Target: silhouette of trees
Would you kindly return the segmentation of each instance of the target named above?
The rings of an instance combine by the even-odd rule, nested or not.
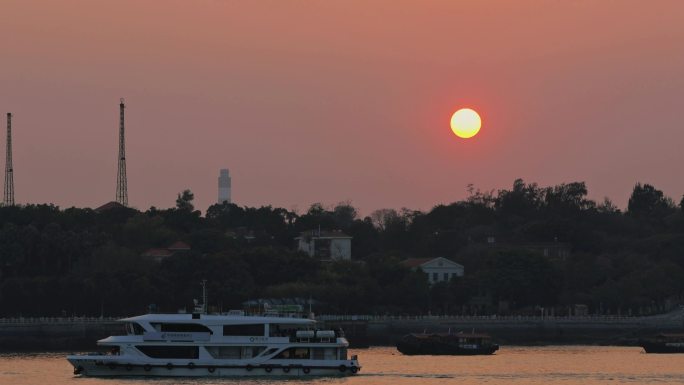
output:
[[[663,192],[648,184],[643,184],[637,183],[634,188],[628,203],[628,214],[640,219],[652,218],[661,218],[668,214],[672,213],[674,206],[673,201],[669,198],[664,196]]]
[[[677,206],[663,192],[648,184],[635,184],[624,214],[608,197],[599,203],[589,199],[585,182],[573,182],[544,187],[518,179],[510,189],[483,192],[470,185],[466,199],[436,206],[425,212],[403,209],[379,209],[362,218],[350,201],[328,206],[316,202],[303,214],[272,206],[246,207],[225,203],[209,206],[204,217],[193,206],[194,195],[189,189],[179,193],[173,209],[151,208],[144,212],[120,206],[101,211],[43,205],[0,207],[0,315],[127,315],[144,312],[151,303],[165,312],[192,305],[192,299],[200,297],[199,280],[208,279],[211,303],[224,309],[239,308],[244,300],[265,297],[310,297],[317,301],[317,312],[400,314],[497,312],[502,303],[513,313],[535,313],[539,307],[563,310],[584,303],[594,312],[646,313],[660,311],[684,300],[684,197]],[[302,231],[319,230],[340,230],[353,237],[353,261],[322,262],[295,250],[295,239]],[[430,286],[425,274],[399,264],[405,258],[447,257],[465,266],[466,276]],[[150,248],[166,247],[179,239],[191,245],[191,251],[169,256],[160,262],[141,255]],[[525,244],[570,244],[571,254],[559,259]]]
[[[191,203],[194,199],[194,194],[188,188],[181,193],[179,193],[176,202],[176,208],[179,210],[190,211],[194,211],[194,205]]]

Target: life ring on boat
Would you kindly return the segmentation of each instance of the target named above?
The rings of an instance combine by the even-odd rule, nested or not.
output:
[[[132,364],[128,363],[125,365],[125,369],[128,371],[131,371],[133,368]]]
[[[172,370],[174,365],[172,363],[168,363],[167,362],[166,367],[168,370]]]
[[[348,367],[344,365],[340,365],[339,367],[339,371],[343,373],[346,372],[347,368]]]
[[[187,367],[189,367],[187,368],[191,370],[195,369],[195,364],[191,362],[189,363],[188,363]]]
[[[282,368],[284,373],[289,373],[290,371],[290,367],[286,366]]]
[[[148,372],[152,369],[151,365],[149,364],[145,364],[143,367],[144,370]]]
[[[270,366],[266,366],[265,365],[264,370],[269,373],[272,371],[272,367]]]
[[[302,369],[303,373],[307,374],[310,373],[310,368],[306,367],[305,367],[303,368]]]
[[[252,365],[248,364],[249,365],[245,365],[247,366],[245,367],[247,371],[252,371],[253,367]]]
[[[112,362],[108,364],[108,367],[112,370],[114,370],[116,368],[117,364],[113,362]]]
[[[358,372],[359,369],[357,368],[359,367],[353,366],[352,365],[350,369],[351,373],[355,373],[354,374]]]
[[[210,373],[214,373],[216,369],[216,368],[212,366],[208,366],[210,367],[207,367],[207,369]]]

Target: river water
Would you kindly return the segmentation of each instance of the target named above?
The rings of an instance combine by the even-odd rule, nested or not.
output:
[[[350,354],[358,354],[363,369],[357,376],[342,378],[321,378],[297,380],[269,379],[245,379],[227,378],[217,379],[195,378],[116,378],[112,379],[84,378],[72,375],[72,368],[64,358],[65,354],[48,353],[42,354],[0,354],[0,385],[129,385],[152,384],[156,385],[179,384],[228,384],[263,385],[280,383],[314,385],[322,384],[331,385],[377,385],[430,384],[440,385],[459,384],[586,384],[684,384],[684,354],[645,354],[641,348],[627,347],[565,346],[535,347],[504,347],[492,356],[404,356],[391,347],[376,347],[368,349],[350,350]]]

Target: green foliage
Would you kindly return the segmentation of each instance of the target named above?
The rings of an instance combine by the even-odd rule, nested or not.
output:
[[[554,305],[561,288],[560,274],[552,265],[548,259],[536,253],[516,251],[503,251],[493,255],[487,255],[484,264],[488,267],[480,273],[479,277],[483,282],[487,282],[491,292],[496,300],[510,301],[519,307],[539,305]]]
[[[628,203],[628,213],[633,216],[641,219],[650,218],[661,218],[668,214],[672,213],[674,206],[673,201],[669,198],[664,196],[663,192],[648,184],[641,185],[640,183],[636,183]]]
[[[188,189],[178,195],[175,208],[140,211],[122,206],[103,211],[42,205],[0,207],[0,315],[127,315],[145,312],[151,303],[164,312],[190,306],[201,294],[199,282],[206,278],[211,304],[224,310],[239,308],[244,300],[259,298],[312,298],[317,302],[315,312],[388,314],[463,313],[535,313],[540,308],[568,309],[577,304],[587,304],[591,312],[626,312],[647,313],[661,310],[684,299],[684,197],[676,209],[673,201],[650,184],[636,184],[624,214],[607,198],[598,204],[589,199],[585,182],[571,182],[545,188],[518,178],[510,189],[483,193],[469,185],[467,199],[437,206],[427,212],[379,208],[362,219],[349,201],[327,207],[317,202],[302,214],[271,206],[246,207],[225,203],[210,206],[204,218],[193,206],[194,195]],[[294,250],[295,239],[302,231],[339,229],[352,237],[353,261],[323,262]],[[403,259],[445,256],[465,266],[466,276],[430,286],[425,273],[401,265]],[[192,250],[175,254],[159,261],[141,255],[148,249],[166,247],[178,240],[190,244]],[[527,246],[537,244],[570,244],[572,254],[563,258],[543,254],[541,249]]]
[[[179,210],[190,211],[194,211],[194,205],[191,203],[194,199],[194,194],[188,188],[181,193],[179,193],[176,202],[176,208]]]

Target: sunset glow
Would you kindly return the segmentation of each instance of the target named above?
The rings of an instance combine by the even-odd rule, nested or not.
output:
[[[450,124],[452,130],[458,137],[466,139],[475,136],[479,131],[481,127],[481,118],[477,112],[469,108],[464,108],[455,112],[452,116]]]

